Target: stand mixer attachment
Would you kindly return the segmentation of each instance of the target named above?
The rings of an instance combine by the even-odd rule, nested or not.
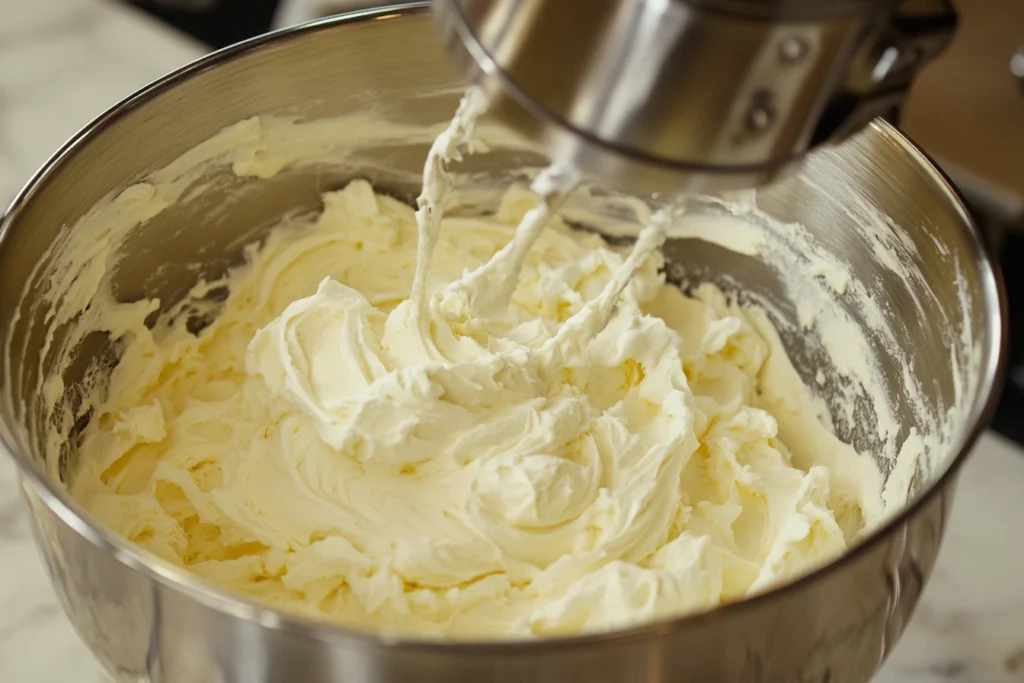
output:
[[[433,13],[461,72],[488,91],[493,112],[520,133],[543,144],[552,158],[618,190],[641,194],[663,191],[715,192],[761,185],[788,171],[816,146],[840,141],[878,116],[894,119],[916,71],[947,44],[957,20],[948,0],[435,0]]]

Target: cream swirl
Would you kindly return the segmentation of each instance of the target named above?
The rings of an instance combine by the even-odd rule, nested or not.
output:
[[[73,493],[93,514],[133,541],[211,580],[286,608],[367,629],[454,637],[525,636],[600,630],[716,605],[767,588],[841,552],[878,509],[879,488],[872,464],[818,425],[812,402],[763,316],[739,308],[713,287],[701,287],[691,299],[663,282],[658,251],[669,214],[658,214],[625,257],[595,236],[574,232],[555,214],[563,192],[510,189],[494,217],[441,219],[444,191],[429,185],[468,140],[472,125],[455,123],[431,153],[419,212],[378,194],[363,180],[324,197],[324,213],[310,227],[278,230],[224,281],[230,293],[219,318],[195,336],[181,319],[134,332],[105,402],[86,431]],[[806,426],[805,450],[791,454],[779,437],[779,422]],[[863,475],[855,482],[815,463],[819,458]],[[553,169],[534,189],[561,175]],[[478,111],[470,98],[462,111]]]

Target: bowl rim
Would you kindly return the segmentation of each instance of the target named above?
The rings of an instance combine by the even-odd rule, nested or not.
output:
[[[110,553],[115,560],[167,588],[179,592],[212,610],[324,643],[352,641],[384,649],[395,648],[474,655],[514,655],[529,650],[530,654],[597,645],[616,646],[667,635],[761,607],[832,575],[876,547],[949,486],[994,414],[1003,382],[1002,371],[1006,360],[1007,312],[1006,296],[997,260],[970,214],[959,191],[926,153],[891,124],[877,119],[869,127],[906,152],[908,159],[939,186],[959,214],[967,238],[971,261],[976,265],[983,296],[984,318],[990,341],[975,396],[967,416],[968,428],[951,448],[957,453],[927,489],[835,560],[766,591],[700,612],[646,622],[611,631],[550,637],[467,640],[448,640],[441,637],[408,636],[361,630],[310,617],[292,614],[206,581],[186,569],[163,560],[91,520],[90,515],[61,487],[55,486],[41,466],[16,450],[0,431],[0,450],[10,456],[17,467],[24,493],[33,492],[51,512],[93,546]],[[54,153],[20,190],[0,219],[0,250],[24,210],[81,147],[136,108],[192,78],[231,59],[311,34],[370,21],[387,21],[430,13],[430,0],[419,0],[354,11],[274,31],[212,52],[174,70],[136,91],[87,124]]]

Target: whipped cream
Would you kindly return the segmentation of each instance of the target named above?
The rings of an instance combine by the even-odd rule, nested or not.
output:
[[[442,220],[425,289],[427,325],[415,325],[409,300],[417,254],[417,223],[413,211],[359,181],[324,197],[324,211],[312,226],[279,230],[226,280],[230,293],[222,314],[197,336],[176,325],[143,353],[128,354],[113,378],[109,397],[84,439],[73,493],[98,518],[134,542],[212,581],[294,611],[372,630],[463,638],[542,635],[607,629],[708,607],[770,587],[842,552],[868,521],[880,492],[870,462],[827,434],[813,447],[866,475],[845,480],[820,465],[801,470],[779,436],[779,420],[759,396],[805,397],[806,392],[760,316],[738,308],[711,286],[689,298],[662,282],[654,239],[627,257],[554,218],[522,257],[521,277],[499,316],[473,317],[473,275],[516,242],[515,225],[538,206],[524,189],[512,189],[494,217]],[[768,367],[775,368],[775,387],[762,386]],[[790,423],[792,401],[778,411]]]
[[[557,213],[577,180],[562,168],[548,168],[527,188],[511,187],[492,217],[443,216],[451,180],[445,166],[471,149],[474,121],[485,102],[472,90],[430,150],[416,212],[359,180],[323,197],[323,211],[312,223],[278,228],[222,281],[197,287],[196,300],[223,286],[229,294],[218,317],[195,335],[178,307],[155,329],[134,334],[84,435],[72,493],[90,512],[130,541],[219,584],[293,611],[375,631],[456,638],[527,637],[606,630],[714,606],[771,588],[839,555],[882,515],[881,476],[872,460],[837,440],[817,419],[822,409],[801,382],[764,314],[738,306],[709,284],[688,296],[664,282],[659,248],[676,217],[670,208],[654,214],[629,253],[609,247],[599,236],[573,231]]]

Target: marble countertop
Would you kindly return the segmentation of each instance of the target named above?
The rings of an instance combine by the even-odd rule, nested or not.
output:
[[[31,174],[69,136],[103,110],[142,85],[203,53],[203,47],[125,6],[104,0],[7,0],[0,3],[0,204],[6,204]],[[995,435],[986,434],[964,471],[948,534],[937,567],[906,635],[876,679],[877,683],[939,683],[947,680],[974,683],[1024,683],[1024,451]],[[65,618],[34,549],[11,463],[0,453],[0,680],[15,683],[102,683],[105,678]]]

